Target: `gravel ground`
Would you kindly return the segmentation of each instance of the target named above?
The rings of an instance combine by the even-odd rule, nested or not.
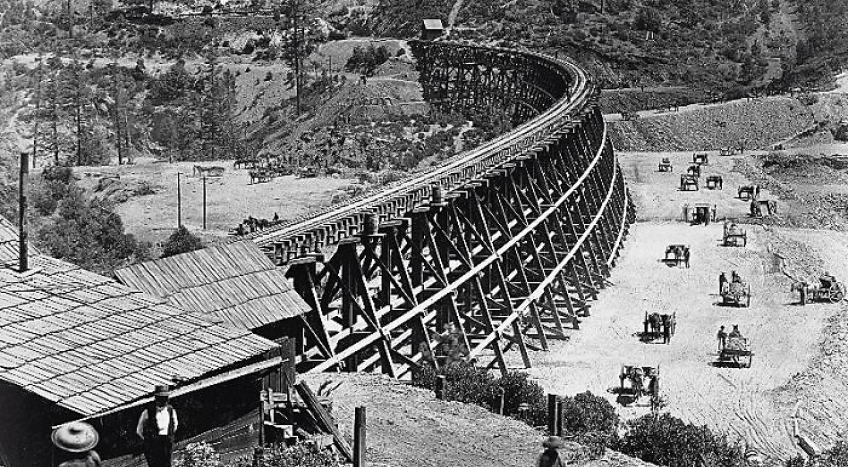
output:
[[[746,216],[747,204],[734,198],[738,186],[750,182],[732,168],[747,157],[712,158],[706,172],[724,175],[724,191],[678,192],[679,175],[693,153],[628,153],[620,158],[638,206],[640,221],[634,227],[610,280],[613,285],[602,291],[590,317],[583,320],[580,330],[572,332],[569,341],[555,343],[550,353],[533,353],[531,374],[550,392],[569,395],[588,390],[606,396],[613,404],[621,364],[660,366],[662,395],[671,414],[697,424],[705,424],[760,451],[773,464],[801,452],[792,435],[793,417],[798,416],[801,430],[825,447],[832,445],[848,424],[843,414],[848,407],[848,370],[844,370],[848,351],[848,313],[842,304],[796,304],[798,297],[789,291],[794,277],[814,281],[825,269],[842,279],[848,278],[848,266],[841,260],[848,255],[848,235],[825,230],[746,225],[749,240],[746,248],[721,247],[722,225],[692,226],[679,221],[682,203],[706,202],[717,205],[719,217]],[[711,365],[717,358],[716,332],[721,324],[729,328],[736,323],[752,343],[754,353],[752,369],[722,368]],[[677,332],[669,345],[643,343],[637,338],[646,311],[677,313]],[[719,272],[736,271],[752,285],[751,308],[724,307],[717,292]],[[666,244],[687,243],[692,249],[691,269],[669,267],[661,262]],[[649,412],[647,405],[617,407],[623,417],[629,419]],[[661,157],[671,157],[676,171],[671,174],[655,172]],[[780,212],[794,214],[805,206],[780,201]],[[776,182],[769,189],[798,189]],[[521,364],[517,354],[508,354],[514,366]],[[783,256],[783,268],[775,254]]]

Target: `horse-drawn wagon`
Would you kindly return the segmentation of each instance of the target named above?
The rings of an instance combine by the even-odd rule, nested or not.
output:
[[[753,353],[750,348],[750,344],[748,339],[740,336],[732,336],[727,338],[725,345],[719,353],[719,364],[725,365],[731,363],[739,367],[750,368],[751,366]]]
[[[668,157],[664,157],[660,162],[658,165],[658,171],[661,172],[671,172],[673,171],[673,167],[671,162],[669,158]]]
[[[680,191],[688,191],[692,190],[697,191],[699,190],[699,184],[698,177],[690,174],[686,174],[680,176]]]
[[[693,163],[699,165],[709,165],[709,158],[707,153],[697,153],[693,155]]]
[[[767,216],[772,216],[777,214],[777,201],[770,199],[754,199],[750,204],[750,216],[756,218],[761,218]]]
[[[639,119],[639,115],[638,112],[634,112],[625,111],[621,112],[622,121],[634,121]]]
[[[795,282],[792,286],[792,291],[798,291],[800,294],[800,304],[804,305],[809,301],[826,302],[835,303],[844,299],[846,295],[846,287],[842,282],[836,281],[834,277],[826,274],[820,278],[820,285],[817,287],[813,286],[805,281],[801,281]]]
[[[739,187],[737,191],[739,199],[745,201],[752,200],[758,198],[760,189],[758,185],[745,185]]]
[[[663,262],[673,264],[677,266],[684,265],[688,268],[689,264],[690,249],[688,246],[680,244],[673,245],[668,245],[665,251]]]
[[[723,233],[723,246],[740,246],[745,247],[747,243],[747,232],[743,229],[739,228],[735,222],[728,223],[725,221]]]
[[[659,405],[660,398],[659,393],[660,388],[659,381],[660,375],[659,366],[655,367],[631,365],[622,365],[619,376],[620,384],[618,391],[619,395],[619,401],[624,405],[631,403],[637,403],[642,396],[647,395],[651,396],[651,404],[652,410]]]
[[[721,293],[722,301],[722,305],[729,305],[749,307],[751,298],[750,289],[750,285],[740,279],[724,283]]]
[[[668,335],[668,339],[663,339],[666,344],[674,334],[676,329],[676,312],[670,314],[662,314],[655,312],[649,314],[646,310],[643,325],[644,327],[642,337],[642,341],[653,341],[659,338]]]
[[[712,190],[716,189],[723,190],[723,179],[721,175],[710,175],[706,177],[706,188]]]

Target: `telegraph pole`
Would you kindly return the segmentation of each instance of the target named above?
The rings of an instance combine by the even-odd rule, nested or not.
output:
[[[177,172],[177,177],[178,184],[177,191],[177,200],[178,220],[178,228],[182,226],[181,205],[181,172]]]
[[[203,186],[202,194],[203,212],[203,230],[206,230],[207,226],[207,213],[206,180],[206,176],[202,176]]]
[[[26,179],[29,169],[29,154],[25,152],[21,152],[20,157],[19,190],[19,272],[23,273],[28,270],[28,257],[27,242],[26,219],[26,212],[27,200],[25,192],[26,184]]]

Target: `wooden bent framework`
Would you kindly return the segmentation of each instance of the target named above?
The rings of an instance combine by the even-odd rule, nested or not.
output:
[[[489,106],[508,113],[521,124],[515,130],[454,159],[431,172],[301,222],[252,236],[283,267],[312,310],[306,320],[307,333],[299,351],[301,371],[381,371],[394,377],[406,377],[429,357],[445,351],[448,334],[457,337],[471,359],[506,372],[505,351],[518,348],[525,366],[530,368],[529,350],[547,350],[550,339],[564,339],[588,313],[617,258],[636,214],[588,79],[574,65],[539,55],[439,42],[414,42],[426,98],[457,110]]]

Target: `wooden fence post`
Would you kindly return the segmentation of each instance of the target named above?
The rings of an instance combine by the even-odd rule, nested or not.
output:
[[[355,410],[354,431],[353,462],[353,467],[365,467],[366,457],[366,407],[356,407]]]
[[[444,400],[445,394],[446,379],[444,375],[438,375],[436,378],[436,383],[435,392],[436,398],[440,400]]]
[[[555,424],[556,432],[557,437],[562,435],[562,421],[563,405],[561,401],[557,401],[556,416]]]
[[[556,429],[557,425],[556,418],[558,410],[558,404],[557,395],[553,394],[548,394],[547,414],[548,428],[548,432],[550,436],[556,435]]]
[[[497,405],[496,410],[499,415],[503,415],[504,413],[505,397],[505,391],[503,387],[498,388],[498,394]]]

